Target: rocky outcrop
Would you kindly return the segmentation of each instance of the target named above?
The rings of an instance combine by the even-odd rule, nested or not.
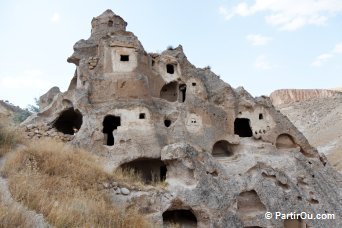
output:
[[[130,168],[141,173],[143,181],[148,185],[152,182],[166,181],[165,188],[136,189],[125,186],[112,188],[112,201],[123,208],[136,207],[159,226],[175,223],[190,227],[283,227],[287,221],[273,218],[267,221],[264,215],[265,211],[288,213],[292,212],[331,213],[341,217],[341,175],[333,170],[329,164],[286,117],[274,108],[270,99],[266,97],[253,98],[243,87],[235,89],[223,81],[208,68],[197,68],[189,62],[181,46],[170,48],[160,53],[147,53],[136,36],[131,32],[126,31],[127,24],[122,18],[108,10],[92,20],[92,32],[89,39],[78,41],[74,47],[74,52],[67,61],[76,65],[76,71],[67,92],[57,94],[45,108],[24,122],[28,137],[34,131],[34,137],[48,137],[55,132],[71,136],[69,143],[89,150],[93,153],[106,159],[106,169],[113,171],[119,168]],[[296,219],[296,223],[319,227],[342,227],[341,220],[322,220]]]
[[[315,98],[298,102],[294,102],[278,106],[278,109],[291,120],[294,124],[308,139],[311,145],[315,146],[319,152],[325,154],[332,165],[342,172],[342,128],[339,126],[342,126],[342,94],[339,93],[332,97],[320,98]]]
[[[21,107],[15,106],[12,104],[11,104],[7,101],[0,100],[0,115],[7,116],[11,116],[18,112],[22,111]]]
[[[59,88],[57,87],[52,87],[50,90],[39,98],[39,108],[41,111],[45,109],[48,105],[52,103],[54,98],[57,94],[61,93]]]
[[[341,92],[336,91],[332,90],[318,89],[280,89],[282,90],[277,90],[271,93],[270,95],[273,105],[277,106],[282,104],[286,104],[296,102],[302,101],[315,98],[323,98],[332,97],[336,95],[337,94],[341,94]]]

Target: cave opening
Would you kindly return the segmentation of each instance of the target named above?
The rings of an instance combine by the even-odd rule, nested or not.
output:
[[[174,74],[174,65],[170,64],[168,64],[166,65],[167,73],[171,74]]]
[[[109,146],[113,146],[114,144],[114,136],[113,131],[117,129],[118,126],[121,126],[121,120],[120,116],[108,115],[104,117],[103,124],[103,132],[105,136],[105,144]]]
[[[281,134],[277,137],[276,142],[276,148],[281,149],[296,148],[297,146],[297,145],[294,141],[292,136],[288,134]]]
[[[197,219],[196,217],[191,210],[187,210],[182,209],[178,210],[168,210],[163,213],[163,223],[164,227],[180,227],[193,228],[197,227]]]
[[[70,108],[61,112],[61,113],[58,118],[54,121],[53,126],[53,127],[57,129],[57,131],[61,132],[64,134],[74,135],[81,127],[83,119],[83,117],[80,111],[76,109],[76,111],[74,108]]]
[[[250,126],[250,120],[247,118],[236,118],[234,122],[234,134],[239,135],[241,137],[252,137],[253,133],[252,134],[252,130]]]
[[[178,83],[174,81],[164,85],[161,90],[160,94],[160,98],[161,98],[168,101],[173,102],[177,101],[178,95]]]
[[[133,171],[144,183],[148,184],[165,181],[167,172],[167,168],[165,164],[159,159],[149,158],[141,158],[125,163],[120,166],[122,170],[130,172]]]
[[[231,147],[231,144],[227,143],[229,142],[225,140],[220,140],[213,145],[212,154],[215,157],[225,157],[232,156],[233,154]]]
[[[181,84],[180,86],[179,84],[179,102],[185,102],[186,96],[186,86],[185,84]]]

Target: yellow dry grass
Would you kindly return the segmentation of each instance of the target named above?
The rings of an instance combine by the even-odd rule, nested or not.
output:
[[[51,224],[58,227],[152,227],[142,215],[133,209],[126,211],[116,208],[107,197],[106,191],[102,189],[102,183],[114,180],[114,175],[104,172],[96,157],[87,152],[67,146],[62,143],[55,142],[50,140],[42,140],[30,144],[25,148],[12,153],[8,154],[2,173],[8,180],[10,190],[14,198],[36,212],[43,214],[46,220]]]
[[[0,157],[4,156],[4,155],[12,150],[17,144],[21,142],[19,134],[15,128],[14,127],[4,123],[0,122]]]
[[[19,208],[15,206],[10,204],[6,204],[3,199],[1,193],[0,195],[0,226],[1,228],[10,227],[20,227],[24,228],[33,227],[32,221],[29,220],[22,212]]]

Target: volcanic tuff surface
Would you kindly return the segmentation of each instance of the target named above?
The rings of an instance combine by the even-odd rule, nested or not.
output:
[[[111,171],[120,167],[133,169],[140,172],[147,185],[152,181],[165,181],[168,185],[162,190],[151,187],[141,190],[132,188],[120,195],[112,192],[113,203],[127,207],[134,206],[158,225],[176,223],[190,227],[290,227],[294,225],[307,224],[314,227],[342,227],[341,219],[329,220],[266,220],[263,215],[266,211],[322,213],[333,213],[340,219],[342,206],[341,175],[335,171],[288,119],[273,107],[270,99],[266,97],[254,98],[242,88],[234,89],[207,68],[203,69],[197,68],[188,61],[181,46],[158,53],[147,53],[135,35],[126,30],[127,23],[119,16],[108,10],[91,21],[92,26],[90,39],[78,41],[74,47],[74,53],[67,60],[77,66],[68,90],[62,93],[54,89],[41,98],[41,111],[24,122],[28,138],[50,137],[60,139],[85,148],[107,160],[106,169]]]

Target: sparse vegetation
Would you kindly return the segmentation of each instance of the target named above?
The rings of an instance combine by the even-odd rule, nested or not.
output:
[[[19,134],[14,128],[14,127],[3,124],[5,123],[0,123],[0,157],[12,150],[21,140],[20,139]]]
[[[34,223],[33,225],[26,216],[22,213],[18,207],[10,204],[7,204],[3,198],[3,197],[0,193],[0,227],[24,227],[22,228],[34,227]]]
[[[211,66],[209,65],[206,66],[202,69],[207,70],[211,70]]]
[[[142,174],[133,169],[126,169],[118,168],[113,172],[113,176],[114,176],[116,181],[118,181],[133,185],[137,187],[142,188],[147,185],[144,182],[142,176]],[[149,185],[151,185],[157,187],[165,188],[167,186],[167,182],[163,181],[159,181],[156,177]],[[156,175],[152,175],[152,176],[156,176],[157,174]]]
[[[17,123],[18,124],[22,122],[28,118],[32,113],[27,109],[22,109],[22,110],[14,114],[13,119],[14,123]]]
[[[135,209],[125,210],[114,207],[111,202],[101,184],[110,181],[114,180],[114,175],[107,173],[101,168],[101,164],[97,157],[87,152],[49,140],[41,140],[30,144],[25,148],[9,154],[3,169],[2,173],[8,180],[10,190],[14,198],[25,205],[30,209],[43,214],[46,220],[51,224],[58,227],[152,227]]]

